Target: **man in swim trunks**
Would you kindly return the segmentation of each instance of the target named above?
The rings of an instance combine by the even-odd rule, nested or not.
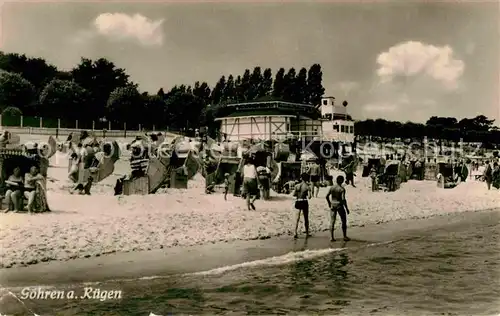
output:
[[[312,196],[310,187],[308,183],[309,177],[308,173],[304,173],[300,176],[302,181],[295,186],[294,191],[294,195],[296,198],[295,204],[295,208],[299,211],[296,216],[295,229],[294,239],[298,239],[298,227],[300,219],[301,212],[304,218],[304,222],[306,234],[306,238],[311,236],[309,232],[309,205],[308,201]]]
[[[251,157],[245,157],[245,164],[243,167],[243,194],[245,194],[247,205],[248,210],[256,210],[254,203],[257,198],[258,190],[258,184],[259,186],[258,179],[256,168]]]
[[[320,179],[320,167],[318,163],[317,162],[313,162],[310,167],[309,170],[309,175],[311,184],[312,194],[313,196],[318,197],[320,187],[319,183]]]
[[[331,227],[330,225],[331,242],[335,241],[334,234],[334,228],[337,214],[340,216],[342,224],[342,229],[344,241],[348,241],[350,240],[347,236],[347,215],[349,212],[345,196],[345,189],[342,185],[344,181],[344,177],[340,175],[337,177],[336,182],[333,186],[331,186],[327,194],[326,199],[331,212]],[[330,201],[330,196],[332,198]]]

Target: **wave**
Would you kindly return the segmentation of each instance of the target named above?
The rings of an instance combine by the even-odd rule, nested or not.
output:
[[[333,253],[343,251],[349,249],[359,249],[376,246],[379,246],[396,242],[397,241],[387,241],[383,242],[373,243],[354,248],[350,247],[338,248],[329,248],[291,252],[283,255],[270,257],[264,259],[254,260],[232,265],[225,266],[203,271],[180,274],[182,276],[203,276],[216,275],[235,270],[246,268],[252,268],[262,266],[276,266],[283,265],[324,256]],[[7,289],[13,292],[18,292],[24,289],[36,289],[41,288],[45,290],[64,287],[91,286],[108,283],[153,280],[170,278],[176,275],[164,275],[162,276],[148,276],[136,278],[122,279],[116,279],[103,281],[89,282],[85,282],[77,284],[55,285],[39,285],[19,287],[11,287]]]
[[[263,259],[246,262],[238,264],[221,267],[204,271],[184,274],[185,276],[215,275],[243,268],[250,268],[262,266],[278,266],[293,263],[299,261],[311,259],[342,251],[350,248],[344,247],[346,248],[331,248],[312,250],[307,250],[295,252],[291,252],[284,255],[271,257]],[[372,243],[358,248],[364,248],[392,243],[395,241],[387,241],[386,242]]]

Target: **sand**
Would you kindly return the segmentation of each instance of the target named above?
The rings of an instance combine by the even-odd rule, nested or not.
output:
[[[68,191],[71,185],[67,178],[67,158],[59,153],[52,159],[49,171],[48,198],[52,212],[34,215],[22,214],[0,214],[1,264],[3,268],[33,264],[45,261],[92,257],[113,253],[158,249],[179,246],[187,246],[236,240],[246,240],[291,234],[295,213],[292,196],[272,194],[272,201],[256,201],[257,211],[247,211],[244,200],[228,195],[228,201],[224,201],[222,194],[204,195],[204,179],[198,175],[189,184],[189,190],[172,189],[162,194],[143,196],[113,196],[113,188],[116,178],[129,172],[126,156],[117,162],[114,174],[94,187],[92,196],[71,195]],[[500,190],[487,191],[484,183],[470,180],[454,189],[438,189],[435,182],[423,181],[411,181],[403,184],[400,190],[391,193],[371,192],[369,178],[357,178],[358,188],[347,187],[347,195],[351,212],[349,219],[351,227],[411,218],[423,218],[435,215],[478,210],[499,207]],[[326,189],[322,189],[320,196],[311,201],[310,222],[312,233],[328,229],[329,217],[325,201]]]
[[[389,243],[430,234],[436,231],[445,231],[455,233],[465,226],[480,227],[486,223],[498,222],[500,215],[500,209],[484,211],[455,213],[423,219],[402,220],[349,228],[352,241],[346,242],[339,240],[330,244],[327,232],[319,233],[312,238],[294,240],[286,236],[263,240],[251,240],[199,245],[155,250],[112,254],[104,256],[63,261],[55,261],[28,266],[0,270],[0,278],[2,285],[8,287],[39,286],[101,282],[112,280],[136,280],[140,278],[152,279],[156,276],[164,276],[189,273],[217,274],[240,267],[285,263],[290,259],[295,261],[309,255],[342,248],[354,249],[372,244]]]

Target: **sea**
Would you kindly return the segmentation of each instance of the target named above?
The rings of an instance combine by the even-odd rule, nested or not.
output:
[[[48,300],[18,300],[22,294],[19,289],[3,289],[0,311],[4,315],[97,315],[101,316],[208,315],[458,315],[500,315],[500,221],[489,218],[482,221],[464,222],[460,225],[424,231],[419,235],[382,242],[358,241],[354,247],[346,247],[339,242],[336,247],[310,250],[307,245],[307,240],[299,240],[303,245],[295,253],[194,273],[84,284],[70,284],[65,287],[65,291],[74,291],[81,295],[84,287],[94,287],[103,291],[120,289],[120,298],[101,300],[58,299]]]

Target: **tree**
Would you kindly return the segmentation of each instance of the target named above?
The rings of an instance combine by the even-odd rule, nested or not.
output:
[[[301,68],[296,78],[294,86],[295,88],[294,98],[294,102],[301,103],[308,103],[309,101],[309,97],[307,87],[307,69],[305,68]]]
[[[158,96],[163,99],[165,98],[165,94],[163,88],[160,88],[157,93],[157,97]]]
[[[226,102],[232,102],[236,100],[236,93],[235,84],[234,80],[233,75],[229,75],[223,91],[223,101]]]
[[[286,75],[284,77],[284,82],[283,99],[284,101],[295,102],[297,93],[296,78],[296,72],[294,68],[290,68]]]
[[[66,80],[71,81],[69,80],[73,80],[72,75],[70,71],[58,71],[54,77],[54,79]]]
[[[176,128],[194,128],[199,127],[201,122],[200,119],[205,106],[204,100],[192,94],[189,94],[179,90],[173,92],[172,91],[167,94],[166,106],[166,110],[169,126]]]
[[[0,69],[10,72],[20,74],[25,79],[32,83],[37,91],[39,91],[51,80],[58,74],[57,68],[55,66],[48,64],[43,58],[28,58],[25,54],[21,55],[16,53],[7,53],[7,54],[0,52]]]
[[[247,98],[246,99],[250,101],[253,101],[257,99],[260,93],[261,86],[263,79],[263,77],[261,71],[261,67],[256,66],[258,67],[255,67],[249,79],[249,86],[246,94]]]
[[[308,72],[307,81],[307,98],[310,104],[315,105],[320,105],[321,99],[324,94],[325,90],[322,84],[322,75],[321,66],[318,64],[313,64],[310,68]]]
[[[258,96],[260,98],[267,96],[269,96],[272,90],[273,80],[272,74],[272,70],[270,68],[266,68],[264,71],[262,80],[259,91]]]
[[[284,77],[285,75],[285,70],[284,68],[280,68],[276,74],[273,85],[272,96],[276,99],[282,99],[285,87]]]
[[[240,102],[240,101],[244,100],[244,94],[242,84],[242,80],[241,76],[237,76],[236,80],[235,81],[235,98],[236,102]]]
[[[204,107],[200,116],[201,127],[202,126],[207,126],[208,128],[208,133],[210,137],[216,138],[217,133],[220,128],[220,125],[215,120],[215,119],[220,113],[221,109],[225,109],[225,105],[221,104],[217,104],[219,105],[211,105]]]
[[[217,83],[211,93],[211,103],[214,104],[220,104],[221,102],[225,102],[224,97],[224,91],[226,87],[226,81],[225,76],[222,76]]]
[[[82,57],[81,63],[71,70],[71,74],[76,83],[85,89],[90,92],[90,105],[85,118],[91,120],[97,119],[106,115],[106,110],[108,101],[110,94],[118,88],[133,85],[129,80],[129,76],[125,72],[125,70],[118,68],[111,62],[103,58],[93,61]]]
[[[20,116],[22,116],[22,112],[19,108],[15,107],[8,107],[4,109],[1,114],[7,116],[15,117]]]
[[[211,90],[207,83],[205,82],[201,83],[201,85],[199,81],[196,81],[193,90],[193,94],[203,100],[205,104],[211,103],[210,102],[210,98]]]
[[[427,120],[426,125],[429,126],[435,126],[445,128],[453,128],[457,127],[457,119],[452,117],[441,117],[433,116]]]
[[[490,131],[489,130],[493,127],[493,124],[495,120],[489,120],[486,116],[482,115],[479,115],[474,118],[470,119],[469,118],[465,118],[459,121],[458,123],[458,127],[462,130]]]
[[[156,128],[164,128],[167,126],[165,122],[167,118],[166,108],[166,104],[165,100],[162,96],[157,94],[155,95],[149,95],[147,92],[142,95],[143,99],[144,109],[144,119],[142,120],[142,124],[146,124],[155,125]],[[152,127],[151,125],[147,127]]]
[[[8,107],[15,107],[20,109],[24,113],[32,111],[32,114],[34,109],[33,107],[36,101],[36,89],[29,81],[25,79],[19,74],[15,73],[4,72],[0,74],[0,110],[2,111]]]
[[[87,109],[89,94],[86,90],[73,81],[55,79],[48,83],[39,95],[39,109],[41,113],[44,116],[55,118],[67,118],[75,120],[81,117]]]
[[[141,124],[143,119],[145,119],[144,114],[145,110],[144,99],[142,95],[138,91],[136,87],[132,85],[129,85],[125,87],[119,87],[110,93],[107,105],[107,111],[109,118],[112,122],[126,122],[130,124]]]
[[[239,89],[241,92],[243,98],[240,101],[240,102],[252,100],[250,98],[249,100],[250,81],[250,77],[251,77],[249,69],[246,69],[241,79],[241,83],[240,84]]]

